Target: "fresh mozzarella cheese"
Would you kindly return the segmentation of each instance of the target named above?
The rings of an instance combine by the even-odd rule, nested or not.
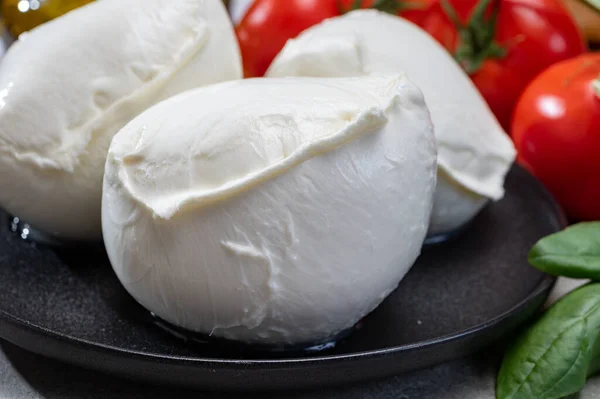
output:
[[[105,245],[117,277],[136,300],[164,320],[190,330],[241,341],[268,344],[317,342],[348,328],[376,307],[397,285],[415,261],[425,237],[435,189],[437,153],[430,117],[420,90],[400,75],[334,79],[301,78],[240,80],[189,91],[154,106],[129,123],[114,137],[107,159],[103,193],[102,220]]]
[[[24,34],[9,50],[0,64],[0,196],[0,206],[46,232],[69,238],[92,239],[101,238],[100,207],[103,169],[111,137],[129,121],[145,109],[161,100],[185,90],[216,82],[241,78],[242,72],[238,46],[226,10],[220,1],[210,0],[102,0],[80,8]]]
[[[511,142],[468,77],[447,52],[424,31],[415,25],[400,18],[373,10],[359,10],[324,22],[305,31],[298,38],[290,40],[274,61],[267,73],[270,77],[293,76],[334,77],[363,75],[376,72],[383,73],[403,72],[422,89],[431,113],[438,145],[440,174],[429,234],[434,235],[448,232],[460,227],[474,216],[484,206],[488,199],[498,200],[504,195],[504,178],[515,157],[515,150]]]

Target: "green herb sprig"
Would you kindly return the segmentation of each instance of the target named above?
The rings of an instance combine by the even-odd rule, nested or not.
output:
[[[590,279],[591,283],[573,291],[555,303],[539,320],[520,335],[506,353],[498,377],[496,394],[498,399],[558,399],[567,397],[578,392],[583,388],[588,377],[600,371],[600,281],[600,259],[600,222],[589,222],[575,225],[560,232],[541,239],[530,251],[529,262],[535,267],[551,275]]]

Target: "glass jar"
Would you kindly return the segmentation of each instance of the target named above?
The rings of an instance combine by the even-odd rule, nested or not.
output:
[[[43,23],[53,19],[85,4],[95,0],[2,0],[1,12],[3,23],[11,34],[15,37],[26,31],[30,30]]]

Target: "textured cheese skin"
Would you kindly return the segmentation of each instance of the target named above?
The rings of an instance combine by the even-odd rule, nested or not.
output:
[[[161,318],[186,329],[240,341],[269,344],[317,342],[348,328],[376,307],[395,288],[417,258],[426,233],[435,187],[437,153],[431,122],[421,92],[401,75],[340,79],[289,78],[285,79],[251,79],[219,84],[190,91],[167,100],[142,113],[114,137],[107,159],[103,193],[102,217],[105,246],[117,276],[134,298]]]
[[[231,23],[221,2],[212,0],[102,0],[83,7],[45,24],[22,36],[9,50],[0,65],[0,206],[39,229],[58,236],[73,239],[97,239],[101,238],[100,207],[103,169],[108,148],[113,135],[140,112],[161,100],[185,90],[217,82],[241,78],[242,72],[239,51]]]
[[[436,196],[429,234],[434,235],[451,231],[459,227],[476,215],[489,199],[498,200],[504,195],[504,178],[515,157],[515,148],[468,77],[447,52],[424,31],[415,25],[403,19],[373,10],[358,10],[339,17],[330,19],[305,31],[295,39],[289,40],[266,73],[269,77],[298,76],[331,77],[358,76],[374,73],[396,73],[403,72],[421,88],[432,116],[438,148],[438,164],[441,171]]]

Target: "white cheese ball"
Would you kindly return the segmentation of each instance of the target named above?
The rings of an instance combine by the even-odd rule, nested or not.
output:
[[[352,326],[393,291],[419,255],[426,232],[434,194],[436,171],[436,149],[430,118],[420,90],[400,75],[342,79],[254,79],[225,83],[191,91],[162,102],[137,117],[115,136],[108,154],[103,194],[102,216],[105,245],[113,268],[123,285],[137,301],[164,320],[193,331],[250,343],[289,344],[321,341]]]
[[[0,64],[0,207],[50,234],[69,239],[101,239],[100,207],[103,170],[107,152],[113,135],[142,111],[161,100],[188,89],[216,82],[241,78],[242,72],[238,46],[230,20],[222,3],[214,0],[102,0],[80,8],[24,34],[9,50]]]
[[[448,233],[462,226],[476,215],[489,199],[497,200],[503,197],[505,176],[515,158],[514,146],[471,81],[447,51],[428,34],[416,25],[395,16],[373,10],[359,10],[323,22],[305,31],[295,39],[290,40],[273,62],[266,74],[271,77],[296,76],[331,77],[358,76],[374,73],[393,73],[402,71],[422,89],[432,117],[439,153],[438,163],[439,167],[438,184],[429,233],[435,235]]]

